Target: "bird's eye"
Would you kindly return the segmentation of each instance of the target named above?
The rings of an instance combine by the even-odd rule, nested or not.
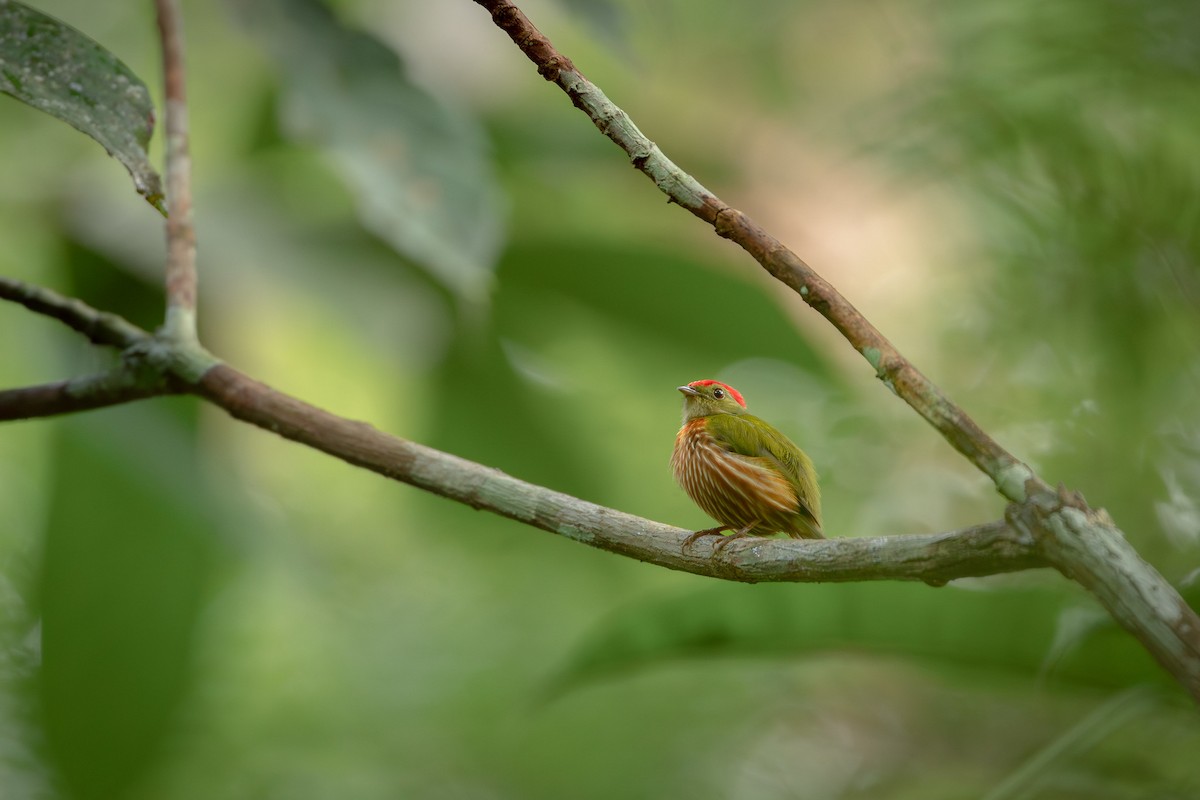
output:
[[[713,394],[714,398],[719,400],[724,398],[725,394],[724,390],[719,388],[715,388]]]

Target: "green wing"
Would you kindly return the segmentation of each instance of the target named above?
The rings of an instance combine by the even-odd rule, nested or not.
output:
[[[800,512],[809,517],[820,526],[821,513],[819,492],[814,465],[808,457],[799,447],[768,423],[752,415],[717,414],[708,418],[706,429],[720,445],[730,452],[750,458],[762,458],[774,466],[784,475],[795,490],[800,503]]]

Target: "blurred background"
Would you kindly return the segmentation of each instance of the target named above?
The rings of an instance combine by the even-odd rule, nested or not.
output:
[[[1047,570],[933,588],[895,584],[732,586],[616,557],[398,485],[234,421],[189,398],[0,427],[0,784],[4,798],[993,798],[1187,798],[1200,796],[1200,730],[1193,706],[1083,591]],[[823,320],[734,247],[663,197],[469,0],[276,0],[185,3],[203,339],[216,354],[254,376],[327,409],[597,503],[692,529],[710,524],[673,483],[667,463],[679,417],[678,384],[712,376],[739,387],[752,408],[805,447],[821,472],[827,529],[838,537],[935,532],[1001,517],[1004,504],[988,483],[887,390]],[[800,253],[1011,452],[1110,511],[1140,553],[1192,598],[1200,551],[1200,17],[1188,0],[957,3],[952,0],[527,1],[521,7],[682,168]],[[118,164],[80,133],[7,97],[0,104],[0,273],[52,287],[151,328],[161,319],[162,224]],[[0,386],[18,386],[101,369],[112,359],[55,322],[0,305]],[[37,0],[35,4],[113,51],[162,96],[151,4]]]

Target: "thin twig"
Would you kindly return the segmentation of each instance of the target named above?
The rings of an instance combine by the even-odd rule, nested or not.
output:
[[[69,380],[0,391],[0,421],[7,421],[38,418],[97,409],[162,395],[182,393],[178,382],[162,379],[148,381],[121,367],[109,372],[74,378]]]
[[[166,166],[168,213],[166,228],[168,251],[165,280],[167,304],[164,332],[168,338],[191,342],[197,341],[196,324],[197,281],[195,235],[193,223],[191,185],[191,162],[189,146],[182,23],[178,0],[156,0],[156,5],[163,57],[165,98]]]
[[[80,300],[63,296],[48,288],[33,285],[14,279],[0,276],[0,298],[18,303],[35,312],[58,320],[82,334],[95,344],[124,349],[150,339],[149,333],[117,315],[95,309]]]

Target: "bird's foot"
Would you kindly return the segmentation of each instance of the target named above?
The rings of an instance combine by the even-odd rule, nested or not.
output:
[[[725,531],[729,529],[729,526],[720,526],[712,528],[697,531],[688,536],[684,541],[681,549],[685,551],[700,538],[710,535],[720,535]]]
[[[722,537],[720,541],[716,542],[713,547],[714,556],[717,552],[724,550],[732,541],[750,536],[750,531],[756,526],[752,524],[744,527],[732,533]]]

